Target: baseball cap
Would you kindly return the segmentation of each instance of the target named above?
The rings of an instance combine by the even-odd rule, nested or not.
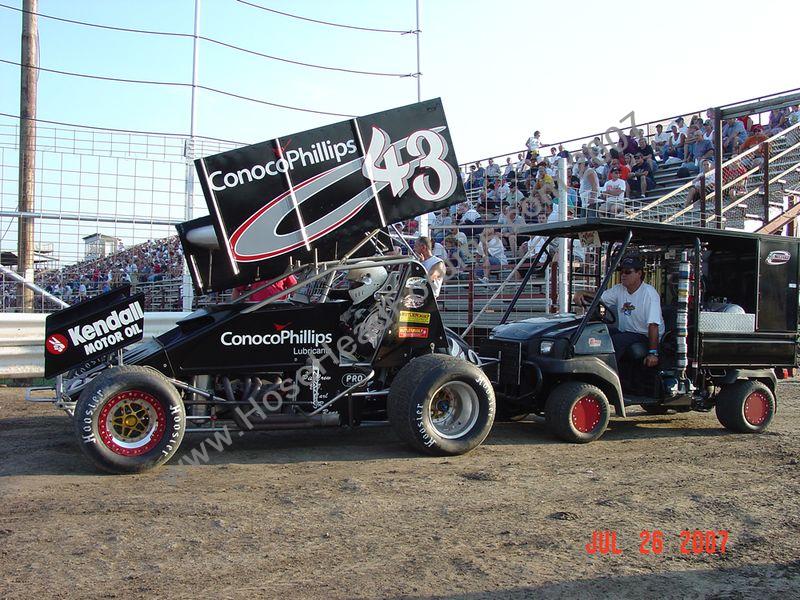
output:
[[[639,256],[630,255],[632,256],[626,256],[620,261],[619,266],[620,269],[626,269],[643,270],[643,262]]]

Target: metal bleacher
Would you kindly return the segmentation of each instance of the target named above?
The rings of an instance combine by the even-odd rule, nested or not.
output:
[[[720,169],[721,193],[715,194],[715,168],[705,175],[704,188],[697,183],[698,191],[692,193],[695,202],[690,205],[687,200],[699,174],[695,171],[688,174],[680,162],[659,165],[655,175],[656,186],[642,198],[626,198],[624,211],[617,217],[642,221],[743,230],[795,235],[795,220],[800,217],[800,121],[778,131],[772,131],[766,141],[738,155],[724,155],[714,166]],[[507,253],[509,264],[491,272],[487,280],[482,278],[481,260],[474,256],[443,287],[438,301],[445,325],[462,332],[472,323],[469,339],[481,338],[500,320],[517,288],[512,272],[516,266],[522,273],[530,263],[514,249],[509,247]],[[551,265],[545,277],[529,280],[512,314],[513,321],[540,316],[554,311],[557,274]],[[800,101],[800,94],[789,95],[715,109],[718,120],[748,115],[760,120],[773,108],[795,107]],[[587,248],[585,259],[579,262],[574,255],[569,259],[572,290],[597,286],[595,265],[598,258],[597,252]],[[497,227],[497,212],[484,204],[481,224],[473,228],[473,233],[485,227]],[[467,201],[480,210],[486,191],[469,187]],[[702,188],[706,193],[705,202],[700,198]],[[497,164],[503,164],[503,157],[496,157]],[[654,133],[648,128],[648,142]]]

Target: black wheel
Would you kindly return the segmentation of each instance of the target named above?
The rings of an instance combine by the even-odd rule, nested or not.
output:
[[[576,443],[586,443],[598,439],[604,432],[608,424],[610,416],[610,406],[604,393],[596,386],[581,382],[566,382],[559,385],[551,392],[546,405],[546,421],[551,431],[558,437],[565,441]]]
[[[174,454],[182,440],[185,427],[184,405],[175,387],[160,373],[144,367],[127,365],[112,368],[97,376],[82,392],[75,406],[74,426],[82,449],[99,468],[112,473],[137,473],[163,464]]]
[[[489,380],[480,368],[466,361],[443,355],[432,354],[415,358],[398,372],[391,385],[387,406],[390,423],[400,439],[420,451],[435,455],[460,455],[470,451],[482,443],[491,429],[495,415],[495,396]]]
[[[725,428],[735,432],[744,433],[758,433],[764,431],[769,425],[773,419],[777,408],[776,400],[773,394],[765,384],[754,380],[743,380],[724,387],[717,398],[716,407],[716,414],[719,421]]]

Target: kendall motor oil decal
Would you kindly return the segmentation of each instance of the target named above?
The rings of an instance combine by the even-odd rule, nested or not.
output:
[[[129,297],[112,292],[86,301],[48,316],[46,323],[45,348],[45,377],[50,377],[65,372],[86,362],[108,354],[142,339],[144,330],[144,294],[137,294]]]

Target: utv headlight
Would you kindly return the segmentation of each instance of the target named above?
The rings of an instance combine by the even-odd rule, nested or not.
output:
[[[540,354],[548,354],[551,352],[554,342],[551,340],[545,340],[541,342],[539,348]]]

